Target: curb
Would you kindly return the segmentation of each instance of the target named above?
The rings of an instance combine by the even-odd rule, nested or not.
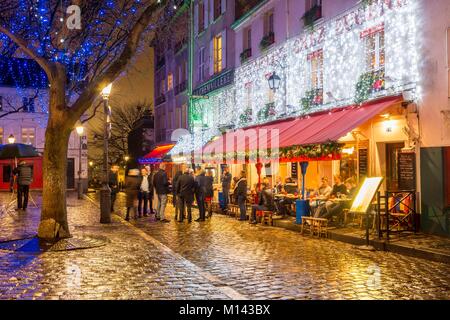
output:
[[[384,240],[371,239],[370,243],[376,250],[390,252],[412,257],[419,258],[431,261],[450,264],[450,255],[438,252],[427,250],[422,248],[412,247],[391,243]],[[343,234],[332,231],[328,231],[328,239],[358,246],[366,245],[366,239]],[[299,233],[301,229],[300,225],[296,225],[290,221],[286,221],[274,220],[274,227],[287,229]]]

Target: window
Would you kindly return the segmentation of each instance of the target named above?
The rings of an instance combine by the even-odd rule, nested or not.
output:
[[[24,144],[28,144],[34,146],[35,146],[35,128],[22,128],[22,143]]]
[[[220,17],[220,16],[222,13],[222,0],[214,0],[214,20],[215,20]]]
[[[272,11],[270,11],[266,13],[264,20],[264,35],[274,34],[274,12]]]
[[[318,50],[308,55],[309,66],[310,70],[310,88],[313,89],[322,89],[323,87],[323,52],[322,50]]]
[[[34,98],[30,98],[24,97],[22,99],[22,111],[25,112],[34,113],[35,111],[35,107]]]
[[[173,115],[174,115],[173,111],[170,111],[169,114],[168,129],[174,129],[174,120]]]
[[[199,68],[198,73],[199,71],[198,78],[199,82],[200,82],[204,81],[205,71],[205,65],[206,67],[205,58],[205,47],[201,47],[199,53],[199,57],[198,65],[199,63]]]
[[[315,7],[321,7],[322,5],[322,0],[306,0],[306,11],[307,11]]]
[[[201,33],[205,28],[205,5],[204,1],[200,1],[198,5],[198,33]]]
[[[252,32],[251,27],[249,27],[244,30],[244,35],[243,40],[244,38],[243,48],[244,50],[251,49],[252,47],[252,36],[251,38]]]
[[[220,73],[222,70],[222,43],[222,35],[219,35],[214,37],[213,42],[213,49],[214,73]]]
[[[161,79],[160,84],[160,94],[161,96],[164,95],[165,91],[165,79]]]
[[[167,90],[169,91],[173,89],[173,74],[171,73],[168,74],[167,83]]]
[[[182,122],[181,124],[183,128],[187,128],[188,127],[187,120],[187,105],[183,105],[182,107],[181,116],[181,122]]]
[[[384,26],[380,25],[364,32],[360,35],[365,39],[366,57],[366,63],[367,71],[371,71],[374,72],[379,70],[384,69],[385,63],[385,41]]]
[[[178,128],[182,128],[182,123],[181,112],[181,108],[177,107],[175,111],[175,115],[176,119],[175,118],[176,123],[176,127]]]

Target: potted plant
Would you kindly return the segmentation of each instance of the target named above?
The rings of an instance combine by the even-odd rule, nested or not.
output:
[[[261,51],[263,51],[266,49],[275,42],[274,35],[274,33],[272,32],[270,32],[261,39],[260,46]]]
[[[314,28],[314,22],[322,17],[322,7],[318,5],[316,5],[312,7],[312,8],[305,12],[301,19],[303,20],[305,28],[306,28],[312,31]]]

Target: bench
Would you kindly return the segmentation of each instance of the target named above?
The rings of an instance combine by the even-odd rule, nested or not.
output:
[[[310,232],[311,235],[316,235],[319,237],[323,237],[321,236],[327,237],[328,235],[327,229],[328,227],[328,221],[327,219],[303,216],[302,219],[301,232],[302,236],[306,230]]]

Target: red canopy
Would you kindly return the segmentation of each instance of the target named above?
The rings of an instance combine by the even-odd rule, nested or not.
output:
[[[203,154],[243,152],[294,146],[320,144],[330,141],[336,141],[394,104],[401,101],[401,97],[391,97],[380,100],[370,102],[359,106],[354,105],[335,109],[330,111],[321,112],[300,118],[294,118],[277,121],[267,124],[245,128],[229,133],[223,135],[206,145],[203,149]]]
[[[149,153],[142,158],[139,159],[139,163],[142,164],[150,164],[159,163],[163,162],[168,153],[172,150],[175,145],[176,144],[167,144],[165,145],[157,146]]]

